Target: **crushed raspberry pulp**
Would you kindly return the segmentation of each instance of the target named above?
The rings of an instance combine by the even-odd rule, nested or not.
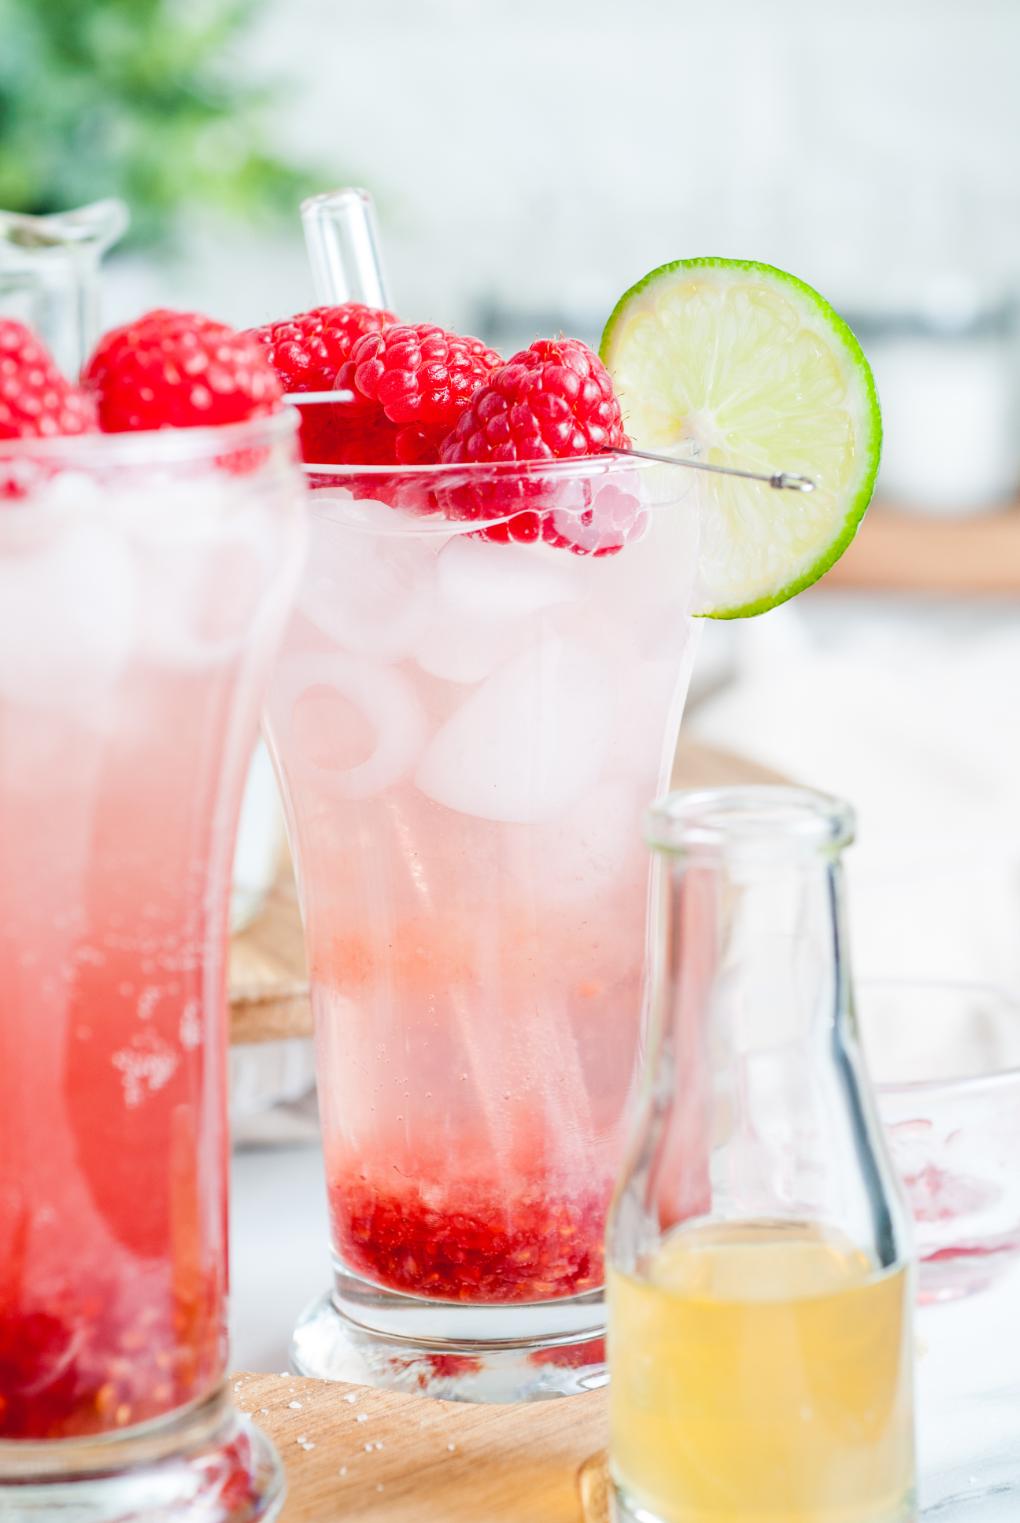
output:
[[[336,1249],[347,1268],[389,1289],[432,1299],[489,1304],[542,1301],[581,1294],[603,1284],[605,1219],[611,1187],[608,1181],[584,1192],[558,1195],[548,1182],[535,1182],[511,1196],[496,1185],[453,1184],[446,1194],[432,1187],[374,1188],[363,1176],[336,1178],[330,1187],[330,1205]]]

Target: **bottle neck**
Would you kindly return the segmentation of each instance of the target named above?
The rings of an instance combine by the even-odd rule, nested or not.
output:
[[[674,865],[664,876],[663,936],[666,978],[659,986],[669,1005],[665,1025],[694,1024],[728,1063],[768,1055],[776,1062],[792,1059],[818,1042],[843,1042],[849,1018],[849,995],[845,941],[843,869],[836,855],[813,856],[789,861],[693,858]]]
[[[898,1201],[856,1040],[846,945],[843,872],[839,853],[849,827],[831,828],[807,795],[788,794],[778,822],[769,790],[752,790],[742,818],[710,828],[683,819],[676,838],[662,841],[646,1124],[634,1158],[635,1197],[652,1238],[695,1217],[725,1222],[801,1222],[847,1237],[885,1267],[900,1255]]]

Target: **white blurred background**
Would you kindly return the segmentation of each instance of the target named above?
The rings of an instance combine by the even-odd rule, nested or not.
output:
[[[712,6],[636,0],[520,0],[479,6],[470,0],[271,0],[244,46],[245,67],[263,76],[290,79],[277,114],[278,141],[296,157],[332,169],[332,180],[370,185],[384,213],[393,290],[409,316],[465,325],[490,313],[575,315],[595,328],[625,284],[655,264],[691,251],[751,255],[795,270],[853,309],[911,306],[940,278],[965,276],[985,299],[998,298],[1020,268],[1019,95],[1020,7],[1008,0],[861,0],[849,7],[831,0],[727,0]],[[195,295],[218,288],[220,305],[239,321],[288,309],[303,273],[255,260],[240,285],[227,269],[193,272]]]
[[[771,260],[816,284],[855,326],[875,366],[887,421],[879,501],[844,569],[792,606],[745,625],[707,629],[687,731],[851,798],[860,809],[861,841],[853,857],[855,956],[861,973],[990,978],[1020,991],[1020,506],[1020,348],[1016,304],[1020,281],[1020,5],[1014,0],[728,0],[701,6],[660,0],[372,0],[272,0],[227,8],[224,0],[95,0],[74,23],[95,90],[38,43],[41,29],[71,26],[28,0],[6,0],[10,18],[0,72],[0,202],[36,211],[114,191],[131,200],[145,236],[109,263],[105,315],[119,321],[154,303],[202,308],[241,325],[281,316],[313,303],[295,209],[302,190],[362,183],[378,200],[394,302],[402,315],[474,331],[507,350],[559,328],[593,341],[619,292],[661,261],[705,253]],[[250,161],[254,139],[283,170]],[[50,160],[33,156],[48,131],[55,146]]]

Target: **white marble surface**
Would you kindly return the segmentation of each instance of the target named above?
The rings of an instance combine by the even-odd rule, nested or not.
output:
[[[916,1369],[919,1466],[921,1475],[922,1520],[936,1523],[1016,1523],[1020,1518],[1020,1264],[1019,1260],[990,1289],[969,1298],[921,1310],[916,1321],[918,1356]]]
[[[321,1152],[317,1140],[312,1145],[244,1148],[234,1154],[231,1242],[231,1366],[252,1371],[284,1372],[287,1368],[290,1337],[294,1323],[305,1306],[328,1287],[330,1276],[327,1218]]]

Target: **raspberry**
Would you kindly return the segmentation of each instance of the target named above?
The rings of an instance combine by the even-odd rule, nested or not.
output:
[[[310,404],[301,409],[300,443],[302,458],[311,465],[396,465],[396,430],[387,421],[366,423],[361,419],[352,418],[346,404],[338,403],[335,407],[325,404]],[[313,486],[317,484],[314,474],[311,479]]]
[[[398,319],[393,313],[351,302],[336,306],[321,306],[286,319],[249,330],[249,334],[260,344],[287,392],[331,390],[341,365],[346,361],[355,342],[362,336],[397,323]]]
[[[583,458],[628,445],[620,408],[608,373],[594,352],[577,339],[538,340],[495,371],[477,391],[441,447],[440,458],[450,464],[544,461]],[[638,499],[614,486],[534,476],[531,480],[490,479],[477,485],[466,484],[449,490],[445,504],[455,516],[473,518],[504,516],[504,521],[480,531],[487,539],[530,542],[540,537],[549,543],[582,554],[602,555],[617,552],[644,524]],[[533,504],[513,515],[515,503]]]
[[[254,338],[199,314],[157,309],[103,336],[83,372],[83,380],[96,396],[100,426],[105,432],[219,425],[244,421],[270,413],[278,407],[282,394],[281,382]]]
[[[442,450],[442,459],[449,462],[547,460],[586,456],[627,444],[620,408],[608,373],[594,352],[577,339],[539,340],[517,354],[490,377],[461,414]]]
[[[647,530],[648,515],[641,505],[636,480],[634,493],[626,491],[617,482],[609,481],[602,484],[593,481],[582,483],[584,505],[579,511],[564,503],[558,503],[541,517],[541,535],[544,541],[558,548],[565,548],[577,554],[599,557],[617,553],[627,544],[640,539]]]
[[[96,428],[94,409],[90,399],[63,376],[44,347],[29,329],[16,320],[0,319],[0,439],[29,438],[80,434]]]
[[[359,338],[399,322],[393,313],[352,302],[336,306],[323,306],[250,331],[252,337],[259,343],[288,393],[332,390],[339,370]],[[301,410],[300,446],[303,459],[311,464],[388,464],[396,462],[394,431],[385,419],[381,426],[365,427],[349,405],[338,403],[335,407],[312,403]]]
[[[20,1290],[0,1295],[0,1440],[49,1440],[96,1434],[123,1426],[126,1413],[134,1423],[154,1419],[206,1392],[222,1366],[223,1336],[221,1308],[222,1288],[214,1270],[207,1277],[197,1267],[172,1284],[174,1265],[150,1257],[128,1278],[117,1263],[108,1266],[88,1260],[41,1300],[39,1291]]]
[[[441,443],[487,377],[503,363],[499,355],[477,339],[447,332],[435,325],[397,325],[359,338],[336,378],[336,387],[354,393],[351,417],[394,425],[394,456],[401,465],[437,462]]]

